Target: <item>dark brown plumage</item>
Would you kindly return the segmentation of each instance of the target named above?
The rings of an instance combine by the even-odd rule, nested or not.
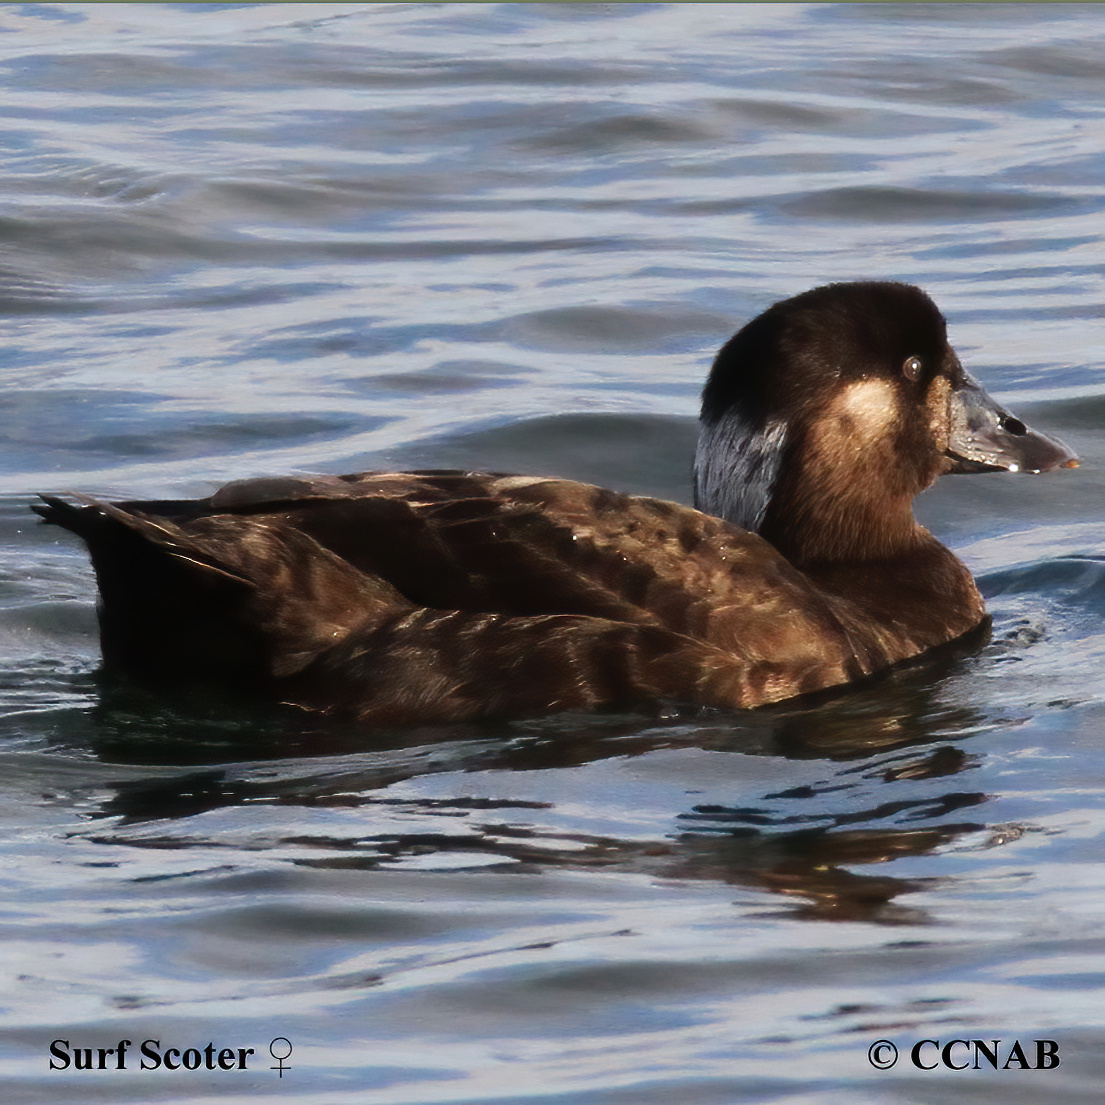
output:
[[[36,511],[87,541],[99,583],[104,667],[155,687],[199,682],[227,686],[311,710],[383,725],[529,714],[665,699],[732,708],[750,707],[858,679],[966,634],[985,618],[984,606],[965,567],[912,519],[911,499],[944,471],[1073,466],[1073,453],[1002,412],[965,374],[945,338],[943,320],[926,295],[904,284],[830,285],[774,306],[723,347],[706,386],[696,479],[698,510],[564,480],[440,471],[243,481],[196,501],[69,504],[51,496]]]

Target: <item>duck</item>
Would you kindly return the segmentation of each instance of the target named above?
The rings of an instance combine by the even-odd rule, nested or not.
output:
[[[202,499],[110,502],[82,495],[42,495],[33,510],[86,542],[98,583],[101,650],[105,672],[156,691],[209,685],[327,717],[380,728],[675,703],[698,709],[744,710],[863,681],[969,635],[988,621],[984,603],[967,567],[914,518],[913,500],[945,473],[1039,473],[1079,464],[1071,449],[1005,411],[964,369],[947,336],[946,320],[928,294],[909,283],[862,281],[826,284],[773,304],[722,345],[705,382],[693,472],[693,507],[554,477],[443,470],[256,478],[231,482]]]

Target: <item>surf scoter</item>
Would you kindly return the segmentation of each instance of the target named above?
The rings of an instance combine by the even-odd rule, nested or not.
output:
[[[440,471],[247,480],[228,484],[204,500],[106,503],[81,497],[77,506],[48,495],[35,511],[87,541],[98,582],[104,667],[154,688],[209,683],[376,726],[436,722],[666,700],[728,708],[751,707],[858,680],[961,637],[984,622],[984,604],[966,567],[913,518],[912,499],[946,472],[1039,471],[1078,465],[1074,453],[999,407],[961,367],[938,308],[920,289],[898,282],[828,284],[776,304],[742,328],[719,352],[705,385],[694,474],[694,508],[555,478]]]

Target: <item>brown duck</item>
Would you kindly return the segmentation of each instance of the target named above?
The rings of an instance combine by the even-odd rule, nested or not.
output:
[[[946,472],[1039,471],[1078,465],[1072,452],[1003,411],[963,370],[936,305],[915,286],[875,282],[826,285],[776,304],[741,329],[719,352],[704,389],[694,480],[695,509],[555,478],[434,471],[240,481],[199,500],[108,503],[84,499],[78,507],[48,495],[35,511],[86,540],[99,583],[104,668],[155,688],[211,682],[326,714],[382,725],[435,722],[668,700],[727,708],[751,707],[858,680],[961,637],[985,620],[984,604],[966,567],[913,518],[912,499]]]

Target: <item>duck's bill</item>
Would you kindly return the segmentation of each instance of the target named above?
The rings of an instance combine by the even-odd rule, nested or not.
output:
[[[1021,421],[994,401],[976,381],[967,375],[964,383],[951,393],[951,428],[947,453],[952,463],[948,471],[954,473],[971,473],[1001,471],[1040,473],[1062,467],[1073,468],[1078,466],[1078,457],[1059,440],[1030,429]]]

